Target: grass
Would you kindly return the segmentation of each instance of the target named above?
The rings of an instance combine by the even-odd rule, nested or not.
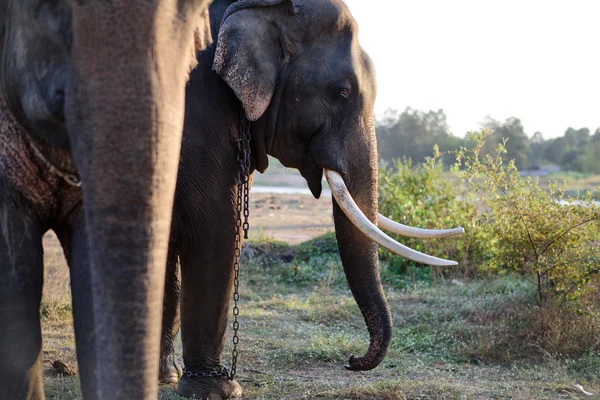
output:
[[[565,183],[569,189],[566,192],[566,197],[575,196],[579,193],[584,193],[588,191],[592,192],[595,200],[600,201],[600,175],[595,175],[587,174],[571,171],[562,171],[560,172],[556,172],[540,178],[540,186],[547,189],[551,182],[557,182],[560,184]]]
[[[43,241],[44,247],[44,264],[45,266],[44,287],[41,310],[41,314],[43,318],[54,320],[54,319],[69,318],[71,313],[69,271],[64,258],[63,251],[54,233],[50,233],[45,236]]]
[[[575,189],[583,191],[588,190],[593,191],[597,190],[600,186],[600,175],[587,174],[571,171],[562,171],[547,175],[544,180],[563,182],[564,180],[569,188]]]
[[[371,372],[347,372],[343,367],[350,355],[361,354],[367,349],[369,337],[361,315],[347,287],[336,249],[334,236],[330,234],[297,246],[270,242],[263,237],[244,250],[245,260],[241,274],[241,340],[238,379],[248,399],[560,399],[585,397],[573,384],[579,384],[600,399],[600,353],[591,347],[581,355],[568,358],[539,349],[531,337],[520,335],[520,330],[529,320],[535,295],[535,288],[526,280],[507,276],[484,280],[467,281],[432,279],[430,274],[415,270],[400,278],[382,265],[382,278],[394,320],[393,342],[389,354],[381,365]],[[57,358],[74,364],[74,347],[69,313],[55,312],[44,316],[45,365]],[[54,376],[47,370],[46,391],[48,399],[80,399],[77,377]],[[175,393],[174,386],[162,386],[159,399],[165,400],[181,399]],[[224,354],[225,363],[229,363],[229,343]]]
[[[578,194],[578,193],[583,194],[588,191],[592,192],[594,199],[600,201],[600,175],[595,175],[587,174],[571,171],[561,171],[543,176],[539,176],[539,186],[547,191],[551,183],[557,182],[561,187],[564,182],[567,186],[566,197],[574,196]],[[462,184],[462,182],[455,172],[444,171],[443,178],[457,183],[458,184]]]

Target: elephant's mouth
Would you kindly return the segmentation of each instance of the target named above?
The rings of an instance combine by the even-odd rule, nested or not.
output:
[[[443,266],[450,266],[457,265],[456,262],[435,257],[424,254],[409,248],[394,240],[383,232],[365,216],[353,199],[348,190],[341,175],[333,170],[325,169],[325,174],[333,196],[340,207],[351,222],[363,233],[378,244],[399,255],[414,261],[430,265]],[[442,230],[433,230],[416,228],[401,224],[391,220],[379,214],[378,217],[380,227],[387,230],[407,237],[430,238],[440,238],[452,236],[464,233],[464,228],[458,228]],[[320,191],[320,179],[319,181],[319,193]]]

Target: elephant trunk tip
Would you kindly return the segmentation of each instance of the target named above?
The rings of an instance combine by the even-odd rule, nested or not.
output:
[[[349,357],[348,364],[344,367],[348,370],[355,371],[366,371],[371,370],[375,368],[382,362],[385,357],[387,353],[387,348],[382,351],[371,351],[367,352],[364,356],[358,357],[353,355]]]
[[[368,327],[371,338],[367,351],[361,356],[351,356],[348,361],[348,365],[344,368],[354,371],[367,371],[376,368],[385,358],[390,348],[392,340],[392,322],[390,313],[384,298],[382,298],[383,305],[374,308],[377,309],[383,309],[384,313],[373,311],[368,307],[360,307]]]

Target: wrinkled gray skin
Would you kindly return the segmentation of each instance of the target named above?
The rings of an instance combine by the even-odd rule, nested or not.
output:
[[[55,231],[61,240],[70,265],[77,350],[84,399],[156,399],[159,368],[160,327],[166,257],[182,131],[185,85],[196,50],[205,46],[209,38],[206,9],[209,0],[53,0],[1,0],[0,5],[0,110],[0,333],[0,399],[43,399],[41,335],[39,313],[43,276],[41,237],[49,228]],[[83,183],[81,192],[53,174],[43,157],[62,170],[79,172]]]
[[[185,367],[193,372],[216,371],[221,364],[232,288],[235,221],[234,209],[236,194],[236,139],[238,135],[240,106],[252,121],[252,144],[253,168],[263,172],[268,166],[267,154],[274,156],[287,166],[299,169],[315,197],[320,196],[322,172],[325,167],[340,173],[358,205],[373,222],[377,220],[377,160],[373,112],[376,90],[374,69],[369,58],[359,46],[356,23],[341,0],[260,0],[241,0],[230,7],[232,0],[215,0],[210,9],[213,38],[219,31],[217,43],[198,56],[198,68],[192,72],[186,92],[186,109],[182,149],[168,261],[161,358],[163,377],[177,377],[172,355],[172,341],[179,328],[177,301],[181,296],[181,324]],[[366,322],[371,338],[369,348],[363,356],[350,358],[348,369],[355,370],[373,369],[384,359],[390,345],[392,326],[390,312],[379,280],[377,245],[357,230],[334,202],[333,209],[337,240],[347,279]],[[177,391],[184,396],[200,398],[212,394],[225,397],[240,393],[240,386],[223,378],[191,378],[183,376]],[[181,289],[178,280],[176,261],[179,256],[181,263]]]

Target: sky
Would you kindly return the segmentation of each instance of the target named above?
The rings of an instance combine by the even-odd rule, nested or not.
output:
[[[360,43],[373,60],[377,71],[378,93],[375,111],[380,116],[388,108],[403,110],[407,107],[426,111],[444,109],[451,132],[461,137],[469,130],[477,130],[487,116],[502,121],[512,116],[520,118],[529,137],[539,130],[546,139],[563,135],[567,127],[588,127],[593,133],[600,125],[600,0],[344,0],[358,23]]]

